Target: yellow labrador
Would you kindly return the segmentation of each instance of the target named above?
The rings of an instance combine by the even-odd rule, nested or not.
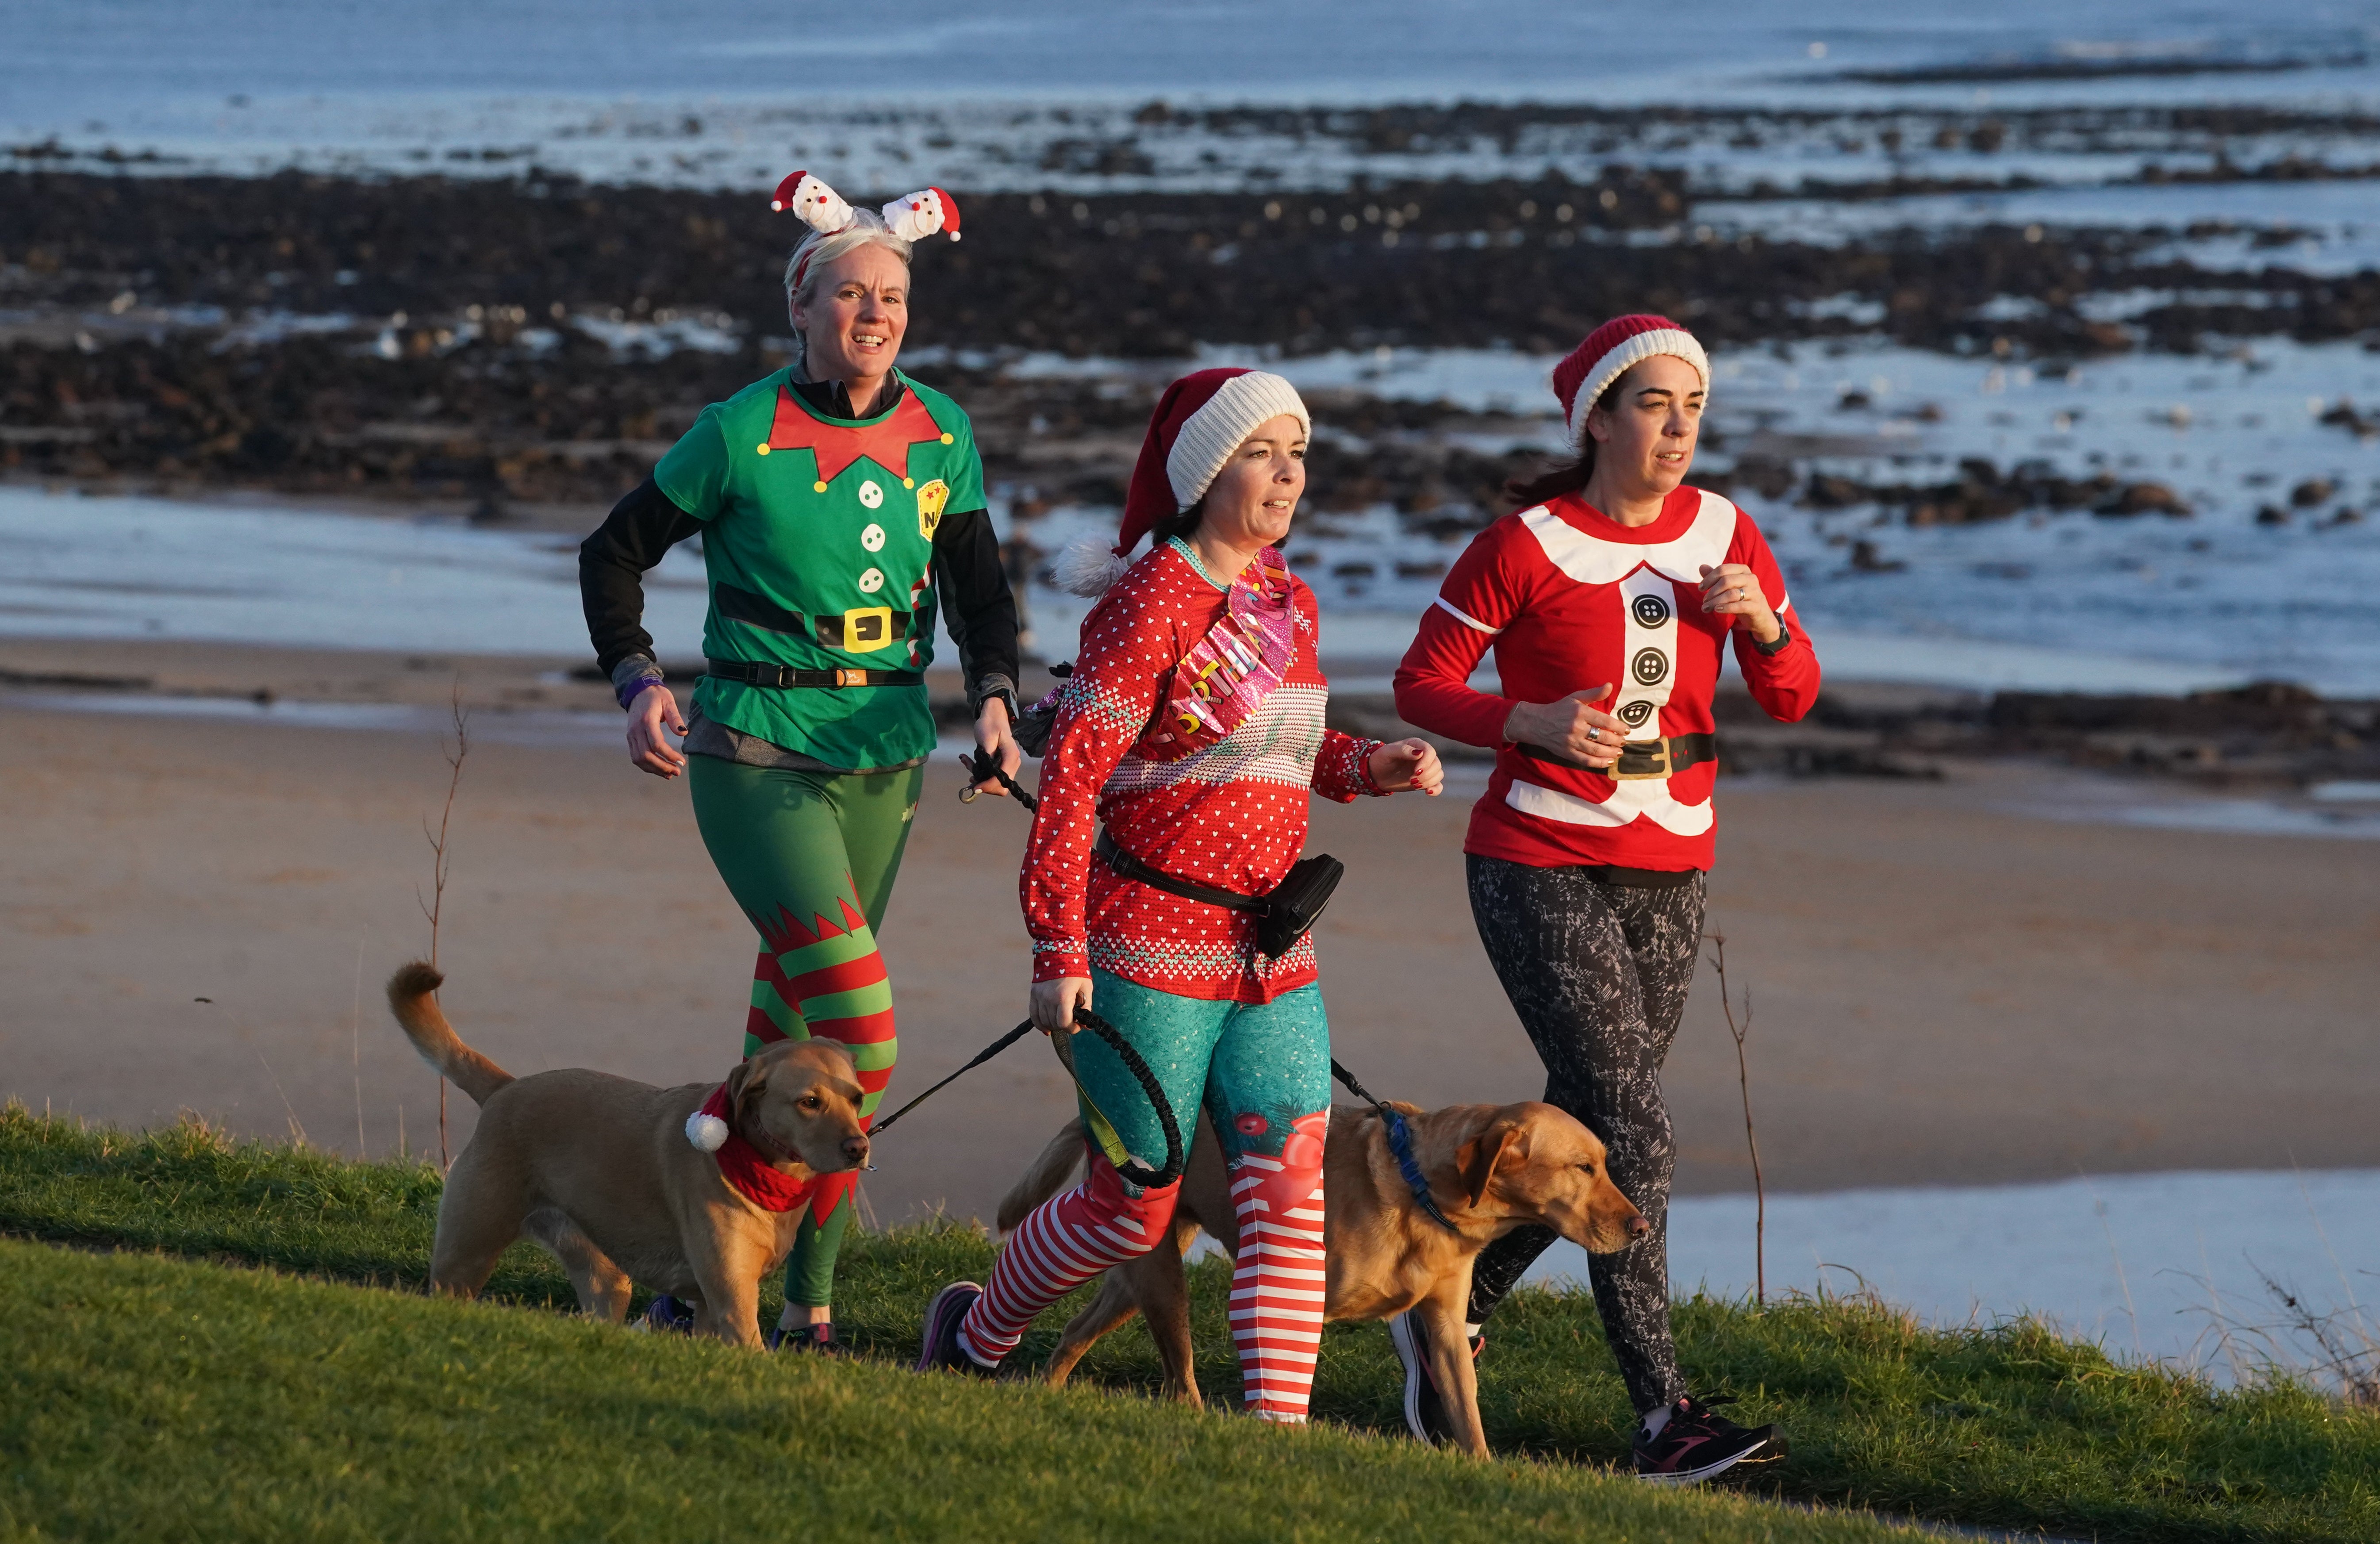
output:
[[[1451,1232],[1424,1212],[1402,1175],[1379,1113],[1369,1107],[1334,1107],[1325,1150],[1326,1318],[1331,1321],[1381,1319],[1415,1310],[1429,1331],[1432,1380],[1443,1391],[1463,1447],[1481,1457],[1488,1453],[1477,1412],[1475,1373],[1463,1334],[1473,1262],[1488,1243],[1523,1224],[1541,1224],[1594,1252],[1614,1252],[1650,1226],[1607,1176],[1603,1144],[1576,1119],[1547,1103],[1528,1101],[1502,1106],[1461,1105],[1427,1112],[1402,1104],[1415,1157]],[[1202,1115],[1172,1223],[1172,1243],[1106,1272],[1095,1300],[1067,1324],[1044,1376],[1062,1384],[1094,1343],[1138,1312],[1146,1316],[1164,1366],[1167,1392],[1196,1404],[1183,1257],[1201,1228],[1236,1255],[1236,1224],[1221,1149]],[[1085,1155],[1080,1120],[1062,1129],[1001,1205],[997,1221],[1004,1233],[1069,1182]]]
[[[460,1039],[432,995],[444,979],[433,967],[418,961],[399,968],[386,986],[392,1012],[421,1056],[482,1109],[476,1131],[448,1173],[433,1244],[431,1285],[437,1292],[476,1296],[506,1247],[525,1236],[551,1251],[568,1270],[583,1312],[616,1322],[625,1319],[633,1281],[696,1304],[696,1330],[757,1350],[759,1283],[788,1253],[804,1210],[767,1210],[727,1182],[718,1160],[690,1141],[688,1125],[719,1086],[707,1083],[661,1088],[588,1069],[557,1069],[516,1079]],[[862,1093],[849,1054],[830,1041],[776,1041],[740,1064],[725,1079],[725,1133],[749,1143],[766,1167],[791,1181],[866,1166],[870,1145],[857,1111]]]

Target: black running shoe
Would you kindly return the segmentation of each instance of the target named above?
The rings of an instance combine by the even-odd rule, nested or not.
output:
[[[930,1303],[925,1317],[922,1352],[915,1367],[917,1371],[949,1370],[981,1378],[995,1378],[999,1368],[978,1361],[962,1347],[958,1334],[961,1323],[984,1290],[977,1283],[963,1282],[945,1286]]]
[[[1705,1403],[1685,1395],[1672,1406],[1670,1418],[1658,1435],[1648,1439],[1640,1431],[1633,1448],[1636,1477],[1651,1483],[1679,1485],[1698,1483],[1741,1464],[1766,1464],[1784,1459],[1789,1446],[1772,1424],[1748,1429],[1710,1413],[1710,1406],[1732,1402],[1733,1396],[1716,1396]]]
[[[694,1331],[695,1311],[691,1305],[672,1295],[664,1294],[655,1296],[643,1317],[643,1326],[650,1331],[690,1335]]]
[[[1393,1346],[1404,1368],[1404,1413],[1409,1430],[1417,1440],[1433,1444],[1447,1444],[1457,1441],[1444,1402],[1429,1373],[1429,1333],[1416,1314],[1411,1311],[1392,1317],[1389,1323]],[[1469,1338],[1469,1350],[1475,1365],[1484,1346],[1484,1333]]]
[[[769,1330],[764,1336],[765,1347],[771,1351],[809,1352],[837,1356],[847,1356],[850,1353],[849,1347],[835,1337],[832,1321],[790,1328],[780,1326]]]

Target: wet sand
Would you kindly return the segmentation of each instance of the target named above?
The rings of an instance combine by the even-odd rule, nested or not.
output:
[[[1968,762],[1941,783],[1724,783],[1710,926],[1728,936],[1731,975],[1755,998],[1750,1055],[1764,1163],[1774,1189],[2013,1182],[2120,1170],[2380,1165],[2380,1051],[2369,1006],[2380,994],[2380,869],[2368,844],[2074,825],[2007,811],[2066,774]],[[11,990],[0,1024],[0,1096],[130,1125],[169,1121],[185,1108],[248,1134],[287,1131],[348,1150],[367,1151],[436,1150],[436,1085],[386,1018],[378,983],[428,944],[426,816],[434,825],[448,776],[435,736],[55,711],[23,695],[0,707],[0,785],[7,789],[10,861],[0,874],[0,963]],[[658,1082],[719,1077],[736,1055],[753,942],[696,839],[685,790],[641,776],[610,747],[511,744],[491,736],[470,751],[455,812],[440,951],[449,1010],[468,1039],[516,1073],[578,1064]],[[1464,796],[1318,808],[1313,845],[1345,858],[1351,875],[1319,932],[1338,1053],[1379,1092],[1425,1103],[1532,1097],[1541,1075],[1482,957],[1463,888]],[[1026,817],[1004,804],[958,805],[956,768],[935,767],[885,931],[904,1040],[895,1097],[923,1087],[1017,1019],[1027,971],[1014,888]],[[886,1223],[928,1207],[981,1216],[1070,1108],[1066,1080],[1038,1043],[1026,1043],[947,1091],[887,1140],[867,1193]],[[1748,1188],[1734,1056],[1706,971],[1669,1066],[1684,1191]],[[384,676],[337,655],[274,664],[288,676]],[[452,1098],[450,1142],[468,1136],[470,1105]],[[532,663],[513,662],[503,679],[534,683]],[[11,644],[18,670],[44,662]]]

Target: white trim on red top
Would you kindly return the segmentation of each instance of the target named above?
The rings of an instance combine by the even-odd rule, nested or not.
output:
[[[1436,605],[1448,613],[1471,628],[1491,636],[1499,634],[1502,629],[1492,626],[1472,616],[1451,604],[1441,595],[1436,599]]]

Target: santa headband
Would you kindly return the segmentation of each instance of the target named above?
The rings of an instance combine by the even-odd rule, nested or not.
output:
[[[1292,383],[1277,374],[1228,367],[1196,371],[1172,382],[1158,401],[1129,484],[1117,543],[1103,552],[1096,541],[1070,546],[1056,566],[1060,587],[1087,597],[1100,594],[1127,570],[1131,552],[1155,525],[1197,503],[1241,444],[1259,427],[1278,417],[1290,416],[1310,436],[1311,418]]]
[[[1706,396],[1711,383],[1707,356],[1699,342],[1679,323],[1658,315],[1636,314],[1616,318],[1599,326],[1554,369],[1551,383],[1563,407],[1572,444],[1583,444],[1585,415],[1621,375],[1644,359],[1665,355],[1682,359],[1695,369]]]
[[[834,236],[879,217],[855,210],[820,178],[806,171],[797,171],[782,180],[770,202],[772,212],[793,211],[820,236]],[[880,224],[889,234],[905,242],[915,242],[941,231],[947,231],[953,241],[960,239],[961,215],[954,199],[941,188],[930,187],[880,206]],[[808,255],[798,260],[791,277],[791,287],[798,289],[808,272]]]

